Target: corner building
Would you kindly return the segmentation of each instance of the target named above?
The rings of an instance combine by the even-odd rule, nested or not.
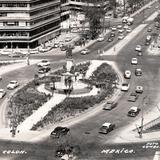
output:
[[[3,47],[12,48],[27,48],[27,46],[30,46],[30,48],[34,48],[43,43],[54,38],[58,35],[60,34],[60,21],[61,17],[60,4],[60,0],[0,0],[0,48],[5,48]]]

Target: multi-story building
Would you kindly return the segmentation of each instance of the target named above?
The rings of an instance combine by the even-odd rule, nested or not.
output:
[[[108,10],[110,6],[109,5],[109,0],[69,0],[70,8],[71,10],[78,11],[76,10],[81,11],[82,11],[84,6],[90,6],[91,7],[96,5],[97,6],[105,8],[103,9],[107,11]]]
[[[0,48],[2,48],[6,46],[9,48],[13,48],[17,47],[21,48],[25,48],[29,45],[31,49],[53,38],[60,33],[61,9],[60,4],[61,4],[60,0],[0,0]]]

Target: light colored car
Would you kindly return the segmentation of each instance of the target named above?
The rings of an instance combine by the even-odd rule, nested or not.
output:
[[[121,89],[121,91],[128,91],[130,86],[128,83],[123,83]]]
[[[127,29],[130,27],[128,25],[123,25],[125,26],[122,28]]]
[[[90,50],[86,48],[87,49],[82,50],[81,53],[82,55],[86,55],[87,54],[91,51]]]
[[[137,93],[133,92],[129,95],[128,101],[132,102],[136,102],[137,98],[138,100],[139,95]]]
[[[114,26],[110,29],[113,31],[116,31],[117,30],[116,26]]]
[[[126,29],[126,32],[130,33],[132,30],[130,27]]]
[[[115,103],[114,101],[109,101],[104,105],[103,110],[110,110],[114,109],[117,105],[119,103]]]
[[[119,29],[118,31],[119,33],[123,33],[124,31],[124,29]]]
[[[135,88],[136,93],[143,93],[143,86],[136,86],[136,90]]]
[[[138,76],[142,76],[142,69],[138,68],[136,68],[135,71],[135,75]]]
[[[51,63],[47,60],[43,60],[37,64],[38,67],[49,66],[50,64]]]
[[[0,89],[0,99],[2,99],[6,94],[6,93],[4,89]]]
[[[141,109],[137,107],[134,106],[130,108],[127,115],[130,117],[134,117],[139,114],[139,113]]]
[[[7,89],[14,89],[19,86],[19,83],[15,80],[11,81],[10,82],[7,86]]]
[[[123,34],[119,34],[118,39],[120,40],[124,39],[124,35]]]
[[[136,51],[140,51],[141,53],[142,49],[141,45],[137,45],[135,49]]]
[[[115,124],[113,124],[109,122],[105,122],[101,127],[99,131],[99,133],[106,134],[113,130],[115,128]]]
[[[122,27],[122,25],[117,25],[117,29],[121,29]]]
[[[104,36],[99,36],[97,39],[98,42],[104,41]]]
[[[137,65],[138,63],[138,62],[137,58],[132,58],[131,61],[132,66],[133,65]]]
[[[124,78],[129,79],[131,78],[131,71],[130,70],[126,70],[124,73]]]

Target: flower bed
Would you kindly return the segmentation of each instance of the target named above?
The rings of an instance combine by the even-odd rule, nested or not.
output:
[[[101,90],[98,95],[94,96],[81,97],[75,98],[71,98],[69,97],[67,98],[61,103],[52,108],[52,110],[48,112],[48,114],[40,121],[32,127],[32,130],[36,130],[39,128],[41,128],[51,123],[59,122],[60,121],[71,116],[73,116],[90,108],[99,103],[103,100],[108,96],[112,95],[114,92],[115,86],[114,88],[113,83],[117,80],[117,76],[113,69],[107,64],[105,63],[98,67],[96,71],[95,70],[89,80],[84,80],[88,83],[92,84],[96,84],[97,82],[101,84],[101,83],[105,84],[102,86],[98,86],[101,87]]]
[[[47,102],[48,97],[43,93],[40,93],[37,91],[33,82],[30,82],[25,86],[17,91],[13,97],[12,96],[9,103],[9,107],[8,116],[11,117],[16,116],[18,120],[18,124],[19,123],[25,120],[25,118],[29,116],[36,110],[46,102]],[[17,113],[14,113],[15,112]]]

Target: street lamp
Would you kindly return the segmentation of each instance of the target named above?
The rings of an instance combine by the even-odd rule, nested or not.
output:
[[[52,82],[50,82],[50,88],[52,93],[52,97],[53,96],[55,88],[55,84],[52,80]]]

